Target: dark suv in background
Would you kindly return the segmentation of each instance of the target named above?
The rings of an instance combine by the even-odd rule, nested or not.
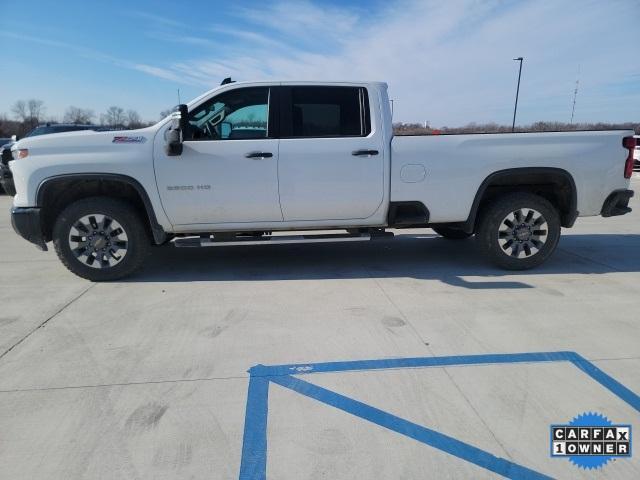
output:
[[[7,163],[12,160],[11,147],[15,142],[10,139],[0,139],[1,158],[0,161],[0,185],[8,195],[15,195],[15,189],[11,172]],[[101,130],[105,128],[95,125],[56,124],[47,123],[38,126],[28,133],[25,137],[29,137],[49,134],[83,130]]]

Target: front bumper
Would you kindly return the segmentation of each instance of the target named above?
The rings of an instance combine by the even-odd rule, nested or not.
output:
[[[631,190],[616,190],[609,195],[605,201],[602,208],[601,215],[604,217],[623,215],[632,211],[632,209],[628,206],[630,198],[634,197],[634,192]]]
[[[22,237],[35,245],[43,251],[47,251],[47,246],[44,238],[40,214],[42,209],[36,207],[14,207],[11,211],[11,221],[13,229]]]

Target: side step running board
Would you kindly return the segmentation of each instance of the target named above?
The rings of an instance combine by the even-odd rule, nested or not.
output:
[[[201,237],[178,238],[174,240],[175,247],[218,247],[225,246],[287,244],[314,243],[349,242],[358,241],[367,241],[380,236],[393,236],[389,232],[382,235],[371,235],[368,233],[361,234],[336,234],[302,235],[276,235],[260,237],[258,238],[249,236],[245,237],[236,237],[232,240],[215,240],[209,236]]]

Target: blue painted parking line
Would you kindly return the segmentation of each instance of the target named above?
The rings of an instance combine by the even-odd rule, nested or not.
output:
[[[268,396],[268,387],[271,382],[375,424],[409,437],[461,459],[511,479],[546,479],[550,477],[492,454],[469,444],[327,389],[293,376],[324,372],[334,372],[469,365],[551,362],[569,362],[635,409],[640,412],[640,397],[590,362],[575,352],[536,352],[532,353],[496,354],[369,360],[268,366],[258,365],[251,368],[245,420],[245,424],[239,480],[266,479]]]
[[[266,455],[267,433],[268,395],[269,380],[262,377],[251,377],[249,382],[244,429],[240,479],[264,479],[266,476]]]

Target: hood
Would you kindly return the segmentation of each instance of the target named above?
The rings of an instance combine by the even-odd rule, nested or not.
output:
[[[130,148],[152,144],[156,128],[150,127],[141,129],[114,131],[102,131],[84,130],[49,134],[31,137],[25,137],[14,144],[11,150],[22,149],[28,149],[30,157],[34,155],[42,154],[75,153],[108,149],[112,149],[120,146]]]

